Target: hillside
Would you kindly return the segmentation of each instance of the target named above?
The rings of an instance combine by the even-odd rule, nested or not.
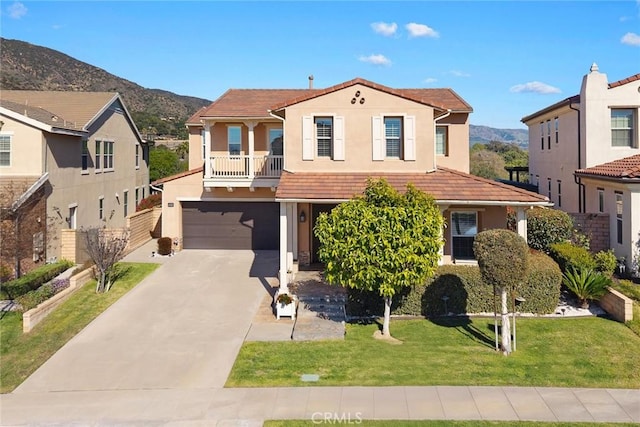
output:
[[[471,146],[476,143],[487,143],[492,141],[496,141],[515,144],[525,148],[528,147],[528,131],[525,129],[501,129],[475,125],[470,125],[470,144]]]
[[[210,104],[209,100],[193,97],[179,95],[159,89],[147,89],[135,83],[111,74],[104,70],[78,60],[55,50],[21,41],[0,38],[0,65],[1,71],[0,88],[8,90],[48,90],[71,91],[95,91],[120,92],[128,108],[132,113],[143,112],[161,118],[173,117],[178,120],[187,118],[201,107]]]

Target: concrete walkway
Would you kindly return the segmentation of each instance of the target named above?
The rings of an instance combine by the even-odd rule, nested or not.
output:
[[[366,419],[461,419],[620,422],[640,422],[640,390],[494,387],[323,387],[227,389],[223,387],[244,339],[265,337],[258,321],[260,302],[269,297],[277,270],[277,253],[241,251],[183,251],[172,257],[150,259],[150,249],[143,247],[126,260],[162,262],[162,266],[105,312],[66,345],[11,394],[0,395],[0,424],[6,426],[29,425],[154,426],[260,426],[265,419],[303,419],[339,421]],[[285,320],[267,332],[285,336],[293,321]]]

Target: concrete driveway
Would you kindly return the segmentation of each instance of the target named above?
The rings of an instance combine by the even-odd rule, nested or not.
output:
[[[274,251],[229,251],[189,250],[177,253],[174,257],[163,259],[163,265],[78,334],[20,386],[15,390],[15,394],[36,392],[162,389],[197,389],[222,387],[233,365],[236,356],[251,325],[251,321],[273,278],[277,275],[278,253]]]

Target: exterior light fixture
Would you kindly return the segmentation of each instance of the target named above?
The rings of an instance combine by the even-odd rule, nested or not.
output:
[[[299,218],[300,222],[302,223],[306,222],[306,215],[304,211],[301,211]]]

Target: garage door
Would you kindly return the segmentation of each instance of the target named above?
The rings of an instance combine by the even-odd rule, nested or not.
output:
[[[236,249],[275,250],[279,249],[279,204],[275,203],[261,202],[250,203],[242,202],[182,202],[183,235],[183,248],[188,249]]]

